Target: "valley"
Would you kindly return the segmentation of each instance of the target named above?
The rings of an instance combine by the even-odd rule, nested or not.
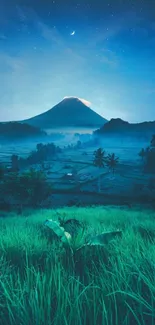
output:
[[[102,146],[107,155],[114,152],[119,159],[119,162],[113,174],[106,165],[102,168],[96,168],[93,163],[94,155],[94,151],[99,147],[95,146],[86,147],[84,144],[82,148],[67,148],[68,142],[58,140],[53,143],[61,148],[62,152],[55,157],[49,159],[42,163],[33,164],[27,168],[21,169],[20,173],[32,167],[36,170],[42,170],[46,176],[48,182],[52,187],[52,195],[50,201],[50,206],[62,206],[78,204],[84,205],[91,204],[110,204],[123,205],[144,203],[143,200],[143,196],[145,196],[146,202],[152,201],[151,196],[155,194],[147,188],[152,175],[143,172],[143,166],[141,158],[138,155],[141,149],[141,142],[138,148],[137,144],[128,147],[122,146],[115,146],[114,144],[110,146]],[[16,154],[19,157],[25,158],[36,149],[36,142],[31,142],[33,143],[10,145],[1,145],[0,156],[0,161],[9,168],[11,165],[11,156]],[[101,185],[100,194],[98,191],[98,183],[99,177]],[[72,145],[76,145],[75,141]]]

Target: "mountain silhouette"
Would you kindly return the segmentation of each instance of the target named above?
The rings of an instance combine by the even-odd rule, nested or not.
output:
[[[148,122],[134,123],[130,123],[119,118],[113,119],[115,118],[113,118],[99,129],[95,131],[94,130],[94,134],[99,135],[109,135],[107,136],[114,135],[119,135],[117,136],[123,135],[127,135],[144,136],[144,137],[148,135],[155,134],[155,121]]]
[[[47,135],[45,131],[43,131],[39,128],[35,127],[25,123],[13,122],[1,122],[0,125],[0,140],[3,141],[27,139],[31,138],[32,139],[45,137]]]
[[[91,108],[86,105],[78,98],[73,97],[69,97],[64,99],[59,103],[49,110],[41,114],[21,122],[25,122],[30,125],[41,128],[42,129],[48,129],[60,127],[64,128],[71,127],[83,127],[88,128],[86,127],[97,128],[102,126],[108,121],[102,117],[91,109]]]

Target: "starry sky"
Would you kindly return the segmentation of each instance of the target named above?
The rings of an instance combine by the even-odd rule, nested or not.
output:
[[[74,96],[85,99],[90,103],[90,107],[107,119],[119,117],[130,122],[137,122],[155,120],[155,0],[15,0],[0,0],[0,121],[17,120],[28,118],[46,111],[62,100],[66,96]]]

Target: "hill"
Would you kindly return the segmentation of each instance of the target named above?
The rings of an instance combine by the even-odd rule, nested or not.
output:
[[[144,137],[151,136],[149,135],[155,134],[155,121],[150,122],[134,123],[130,123],[121,119],[117,118],[118,119],[112,119],[104,125],[99,129],[95,131],[94,132],[95,135],[111,135],[120,136],[122,135]]]
[[[75,127],[95,128],[103,126],[103,124],[107,122],[105,119],[95,112],[89,107],[83,103],[80,99],[72,97],[68,98],[66,98],[56,105],[51,109],[46,112],[29,119],[23,122],[25,122],[33,126],[42,128],[43,129],[50,129],[60,127]]]
[[[1,141],[18,140],[23,140],[31,138],[38,138],[46,136],[46,132],[45,132],[38,128],[32,126],[25,123],[13,122],[6,122],[4,123],[0,123],[0,139]]]

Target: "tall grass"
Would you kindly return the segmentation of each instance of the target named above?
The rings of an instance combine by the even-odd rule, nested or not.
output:
[[[0,325],[83,325],[87,324],[92,325],[102,324],[109,325],[142,325],[146,324],[153,325],[155,320],[155,213],[151,211],[126,210],[117,208],[92,207],[88,208],[67,208],[56,210],[48,210],[26,213],[22,216],[8,215],[0,221]],[[57,220],[59,214],[67,219],[74,217],[90,225],[90,231],[97,233],[118,228],[123,230],[122,238],[116,239],[104,247],[86,247],[77,251],[78,242],[74,248],[74,254],[62,247],[50,230],[43,227],[43,223],[48,217]],[[78,239],[80,247],[81,238]]]

